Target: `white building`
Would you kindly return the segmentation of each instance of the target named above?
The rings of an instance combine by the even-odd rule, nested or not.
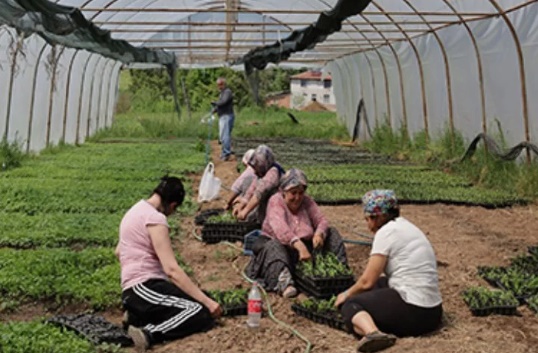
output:
[[[292,76],[291,79],[290,89],[291,93],[290,108],[295,109],[300,109],[311,103],[312,101],[316,101],[330,110],[335,110],[335,99],[333,90],[332,79],[329,75],[324,75],[319,71],[307,71],[300,74]]]

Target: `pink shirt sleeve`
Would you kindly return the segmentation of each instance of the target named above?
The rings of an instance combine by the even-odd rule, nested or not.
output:
[[[278,192],[270,198],[267,208],[266,216],[262,228],[263,232],[272,237],[279,240],[283,245],[290,245],[295,241],[299,239],[311,239],[317,230],[325,235],[328,227],[328,223],[315,202],[308,196],[306,196],[300,209],[296,214],[291,213],[284,200],[282,193]]]
[[[272,167],[266,174],[263,178],[259,178],[255,176],[253,181],[248,188],[244,195],[242,199],[244,202],[248,202],[255,194],[261,200],[265,194],[277,188],[279,184],[280,180],[280,175],[278,170],[276,167]]]
[[[254,194],[260,199],[266,194],[272,190],[278,187],[280,180],[280,173],[276,167],[272,167],[265,175],[263,178],[259,179],[255,189]]]
[[[255,173],[252,167],[248,166],[235,181],[232,185],[231,189],[234,193],[241,194],[241,193],[247,191],[242,189],[244,188],[243,183],[249,178],[255,178]]]

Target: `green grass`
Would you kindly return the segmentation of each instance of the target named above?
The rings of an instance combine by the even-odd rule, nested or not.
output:
[[[331,112],[306,112],[290,111],[284,109],[268,108],[264,109],[258,108],[245,108],[236,114],[233,136],[237,138],[244,137],[299,137],[315,139],[324,139],[345,140],[349,139],[346,129],[339,121],[335,113]],[[211,139],[216,139],[218,134],[218,123],[216,119],[211,125],[201,120],[208,117],[208,113],[199,112],[192,114],[192,118],[188,118],[185,112],[180,120],[174,113],[130,113],[117,115],[112,126],[108,129],[99,132],[90,140],[95,141],[117,138],[147,138],[162,139],[182,137],[194,138],[204,140],[210,135]],[[299,124],[295,124],[288,116],[289,111],[299,120]]]

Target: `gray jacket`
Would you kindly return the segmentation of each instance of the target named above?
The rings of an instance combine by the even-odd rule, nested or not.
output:
[[[216,109],[216,111],[219,117],[225,115],[232,115],[234,114],[233,103],[233,96],[232,92],[230,88],[227,87],[221,91],[219,97],[218,101],[214,102],[214,105]]]

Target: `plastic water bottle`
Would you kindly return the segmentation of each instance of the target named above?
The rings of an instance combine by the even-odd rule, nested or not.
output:
[[[248,313],[247,326],[251,328],[258,328],[260,324],[261,317],[262,311],[262,301],[261,292],[258,286],[257,282],[254,282],[248,296]]]

